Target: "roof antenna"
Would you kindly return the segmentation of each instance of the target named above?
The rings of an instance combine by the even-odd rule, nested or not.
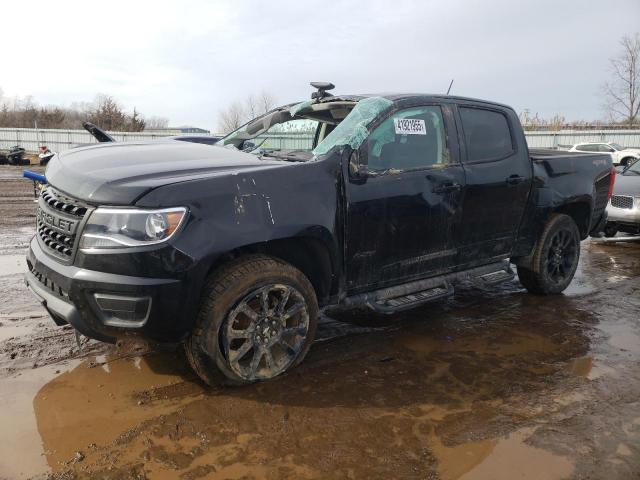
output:
[[[327,93],[328,90],[332,90],[336,86],[329,82],[311,82],[310,85],[318,90],[311,94],[311,98],[320,100],[321,99],[328,96],[333,96],[329,93]]]
[[[448,89],[446,93],[446,95],[449,95],[450,92],[453,84],[454,82],[454,80],[453,77],[449,85]]]

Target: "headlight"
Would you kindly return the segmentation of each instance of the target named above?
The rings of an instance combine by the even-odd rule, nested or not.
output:
[[[181,207],[153,210],[145,210],[133,208],[98,208],[92,212],[84,228],[80,243],[80,249],[95,248],[101,249],[131,247],[150,245],[160,243],[169,239],[179,227],[186,215],[186,209]]]

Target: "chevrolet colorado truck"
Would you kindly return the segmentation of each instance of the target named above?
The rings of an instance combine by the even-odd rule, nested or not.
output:
[[[212,146],[181,142],[105,143],[73,149],[53,157],[45,172],[49,184],[39,198],[36,233],[28,249],[26,282],[58,325],[70,324],[83,335],[108,342],[133,333],[155,342],[183,342],[188,360],[203,381],[241,384],[273,378],[300,363],[312,344],[320,309],[330,306],[363,307],[382,313],[394,313],[452,295],[459,282],[476,282],[486,287],[513,278],[512,263],[524,288],[535,294],[559,294],[570,284],[578,264],[581,240],[603,228],[615,176],[609,155],[529,150],[517,115],[510,107],[493,102],[443,95],[401,94],[369,95],[330,95],[331,83],[315,83],[311,100],[278,108],[253,120]]]

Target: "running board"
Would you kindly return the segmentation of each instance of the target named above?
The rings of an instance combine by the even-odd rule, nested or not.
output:
[[[454,294],[454,290],[451,285],[444,283],[442,285],[418,292],[396,297],[385,299],[379,299],[374,303],[366,304],[372,309],[381,313],[395,313],[414,308],[428,302],[448,297]]]
[[[508,270],[503,270],[497,271],[479,276],[478,280],[481,284],[488,285],[493,285],[508,281],[513,279],[515,275],[513,271],[509,268]]]
[[[509,262],[505,260],[459,272],[455,272],[391,287],[377,290],[348,297],[343,300],[342,305],[349,308],[365,306],[379,313],[390,314],[410,309],[429,302],[451,296],[454,292],[454,285],[461,282],[470,282],[478,286],[488,286],[512,279],[514,274],[510,267]]]

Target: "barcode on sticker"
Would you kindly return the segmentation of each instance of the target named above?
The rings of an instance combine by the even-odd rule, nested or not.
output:
[[[401,135],[426,135],[426,130],[425,121],[422,119],[396,118],[394,117],[395,133]]]

